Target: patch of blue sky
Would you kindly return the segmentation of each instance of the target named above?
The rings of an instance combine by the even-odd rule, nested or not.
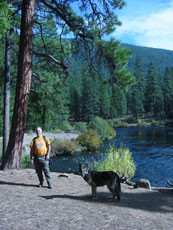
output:
[[[126,0],[126,6],[120,11],[116,11],[119,18],[122,23],[122,26],[118,27],[115,32],[110,35],[123,42],[131,44],[151,47],[158,48],[173,50],[173,0],[150,0],[152,1],[144,0]]]

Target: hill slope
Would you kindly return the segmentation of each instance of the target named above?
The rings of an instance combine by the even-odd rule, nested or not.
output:
[[[132,45],[123,43],[122,46],[127,48],[133,52],[133,54],[130,59],[129,62],[129,69],[133,71],[135,62],[136,56],[140,56],[142,58],[144,65],[145,70],[151,61],[155,63],[156,67],[161,70],[162,74],[164,72],[166,67],[173,67],[173,51],[169,50],[160,49],[154,48],[145,47]]]

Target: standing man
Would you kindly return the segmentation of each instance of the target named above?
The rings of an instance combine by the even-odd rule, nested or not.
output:
[[[43,187],[44,180],[43,173],[44,172],[45,177],[47,181],[48,187],[50,189],[52,189],[52,182],[50,174],[49,165],[49,158],[51,149],[50,142],[48,138],[44,136],[42,136],[42,129],[39,127],[36,128],[36,133],[37,137],[35,137],[32,141],[30,145],[31,150],[30,151],[31,164],[33,164],[34,162],[35,169],[38,176],[38,178],[40,182],[39,187]]]

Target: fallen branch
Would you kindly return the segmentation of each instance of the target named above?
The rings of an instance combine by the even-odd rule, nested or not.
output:
[[[166,179],[166,183],[167,181],[168,185],[173,186],[173,184],[170,183],[168,179]]]

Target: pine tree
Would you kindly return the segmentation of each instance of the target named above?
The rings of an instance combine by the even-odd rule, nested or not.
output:
[[[113,86],[112,89],[111,106],[110,110],[111,118],[117,117],[118,116],[122,116],[127,114],[127,102],[125,94],[123,90],[118,88],[117,86]]]
[[[166,114],[167,115],[171,114],[173,110],[173,74],[170,68],[167,67],[164,74],[163,84],[163,88],[164,104],[164,110]]]
[[[110,86],[108,86],[108,85],[104,83],[104,79],[101,78],[100,81],[100,90],[99,88],[100,96],[100,111],[99,116],[105,119],[108,119],[110,116],[110,111],[111,101]]]
[[[99,89],[99,85],[97,76],[94,72],[86,71],[84,75],[83,74],[82,92],[82,98],[81,103],[82,101],[82,117],[88,122],[94,117],[98,115],[99,115],[99,96],[100,98]]]
[[[148,68],[147,80],[146,87],[146,112],[153,114],[154,116],[158,116],[163,110],[163,97],[161,89],[158,83],[158,77],[154,63],[150,62]]]
[[[134,116],[135,117],[137,118],[140,113],[141,115],[144,111],[145,96],[146,82],[144,74],[144,70],[142,61],[141,57],[137,56],[136,59],[134,71],[134,77],[135,75],[136,82],[132,87],[130,91],[132,91],[128,94],[131,95],[128,100],[129,100],[129,108],[132,112]]]

